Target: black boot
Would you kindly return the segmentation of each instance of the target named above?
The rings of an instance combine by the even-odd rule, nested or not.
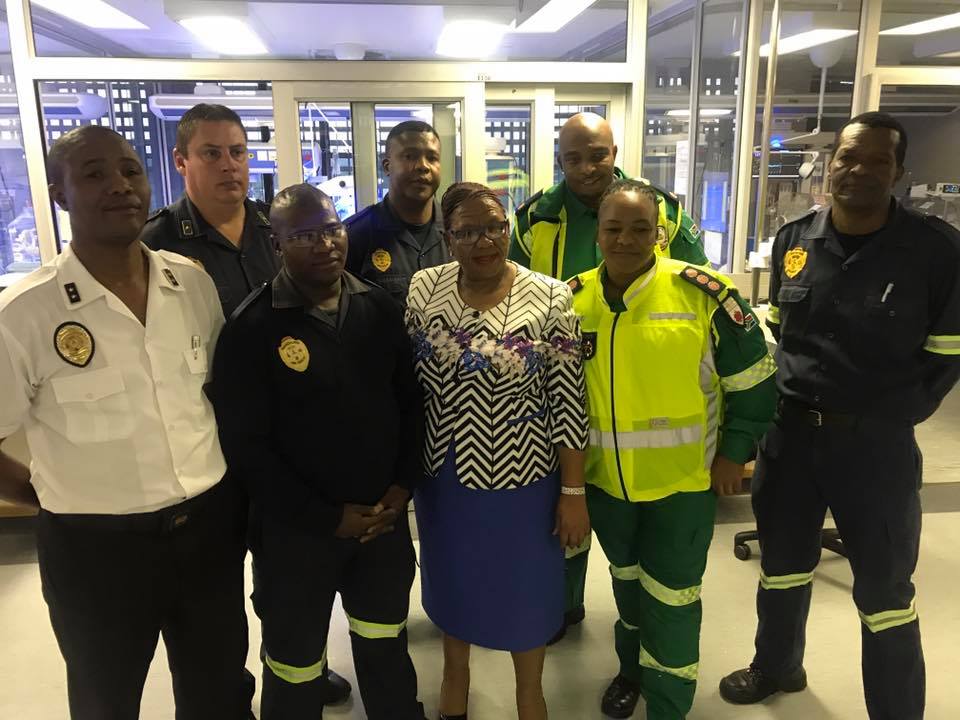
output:
[[[632,717],[640,697],[639,686],[622,674],[618,674],[609,685],[602,698],[601,709],[602,713],[612,718],[622,719]]]
[[[333,706],[344,703],[350,696],[352,688],[349,682],[344,678],[332,670],[328,668],[324,684],[324,693],[323,702],[324,706]]]
[[[551,646],[557,643],[565,637],[568,628],[581,623],[585,617],[585,606],[581,606],[573,610],[567,611],[564,616],[564,622],[560,629],[553,638],[548,641],[547,645]]]
[[[467,714],[465,713],[460,715],[452,716],[441,713],[439,715],[439,720],[467,720]]]
[[[806,673],[802,666],[782,679],[778,680],[764,673],[752,663],[750,667],[733,672],[721,680],[719,686],[721,697],[729,703],[738,704],[754,704],[778,692],[797,692],[806,688],[807,684]]]

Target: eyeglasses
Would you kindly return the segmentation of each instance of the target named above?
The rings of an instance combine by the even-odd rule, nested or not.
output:
[[[299,249],[308,249],[322,244],[333,243],[344,238],[346,234],[345,226],[341,223],[337,223],[322,227],[308,229],[283,237],[282,242],[287,246]]]
[[[509,234],[509,221],[500,221],[502,222],[491,223],[485,226],[469,226],[456,229],[451,229],[447,231],[452,239],[459,245],[468,246],[478,243],[481,237],[495,242],[504,238]]]

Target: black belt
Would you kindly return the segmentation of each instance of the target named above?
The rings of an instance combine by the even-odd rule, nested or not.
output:
[[[797,422],[813,427],[832,427],[853,428],[866,419],[863,415],[829,412],[791,400],[781,399],[778,408],[780,417],[786,421]]]
[[[58,522],[71,527],[111,531],[132,532],[148,534],[164,534],[173,532],[187,525],[191,518],[231,501],[225,496],[233,482],[228,476],[201,494],[172,506],[151,512],[113,515],[105,514],[69,514],[47,513]]]

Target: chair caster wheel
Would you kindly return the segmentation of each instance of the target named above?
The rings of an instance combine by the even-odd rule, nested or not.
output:
[[[746,561],[750,559],[752,555],[752,551],[750,547],[746,544],[736,544],[734,548],[734,554],[736,558],[742,561]]]

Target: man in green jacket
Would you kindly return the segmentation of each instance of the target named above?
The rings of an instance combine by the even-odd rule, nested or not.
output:
[[[563,280],[599,266],[602,258],[597,243],[597,213],[602,195],[613,182],[627,177],[615,164],[617,149],[609,123],[597,114],[581,113],[570,118],[560,131],[558,161],[564,173],[564,180],[553,187],[535,194],[517,210],[509,255],[510,259],[535,271]],[[660,199],[657,225],[658,254],[699,266],[707,263],[699,230],[673,193],[654,187]],[[565,623],[551,644],[560,640],[568,628],[584,619],[584,591],[591,537],[582,546],[567,550],[566,605]]]

